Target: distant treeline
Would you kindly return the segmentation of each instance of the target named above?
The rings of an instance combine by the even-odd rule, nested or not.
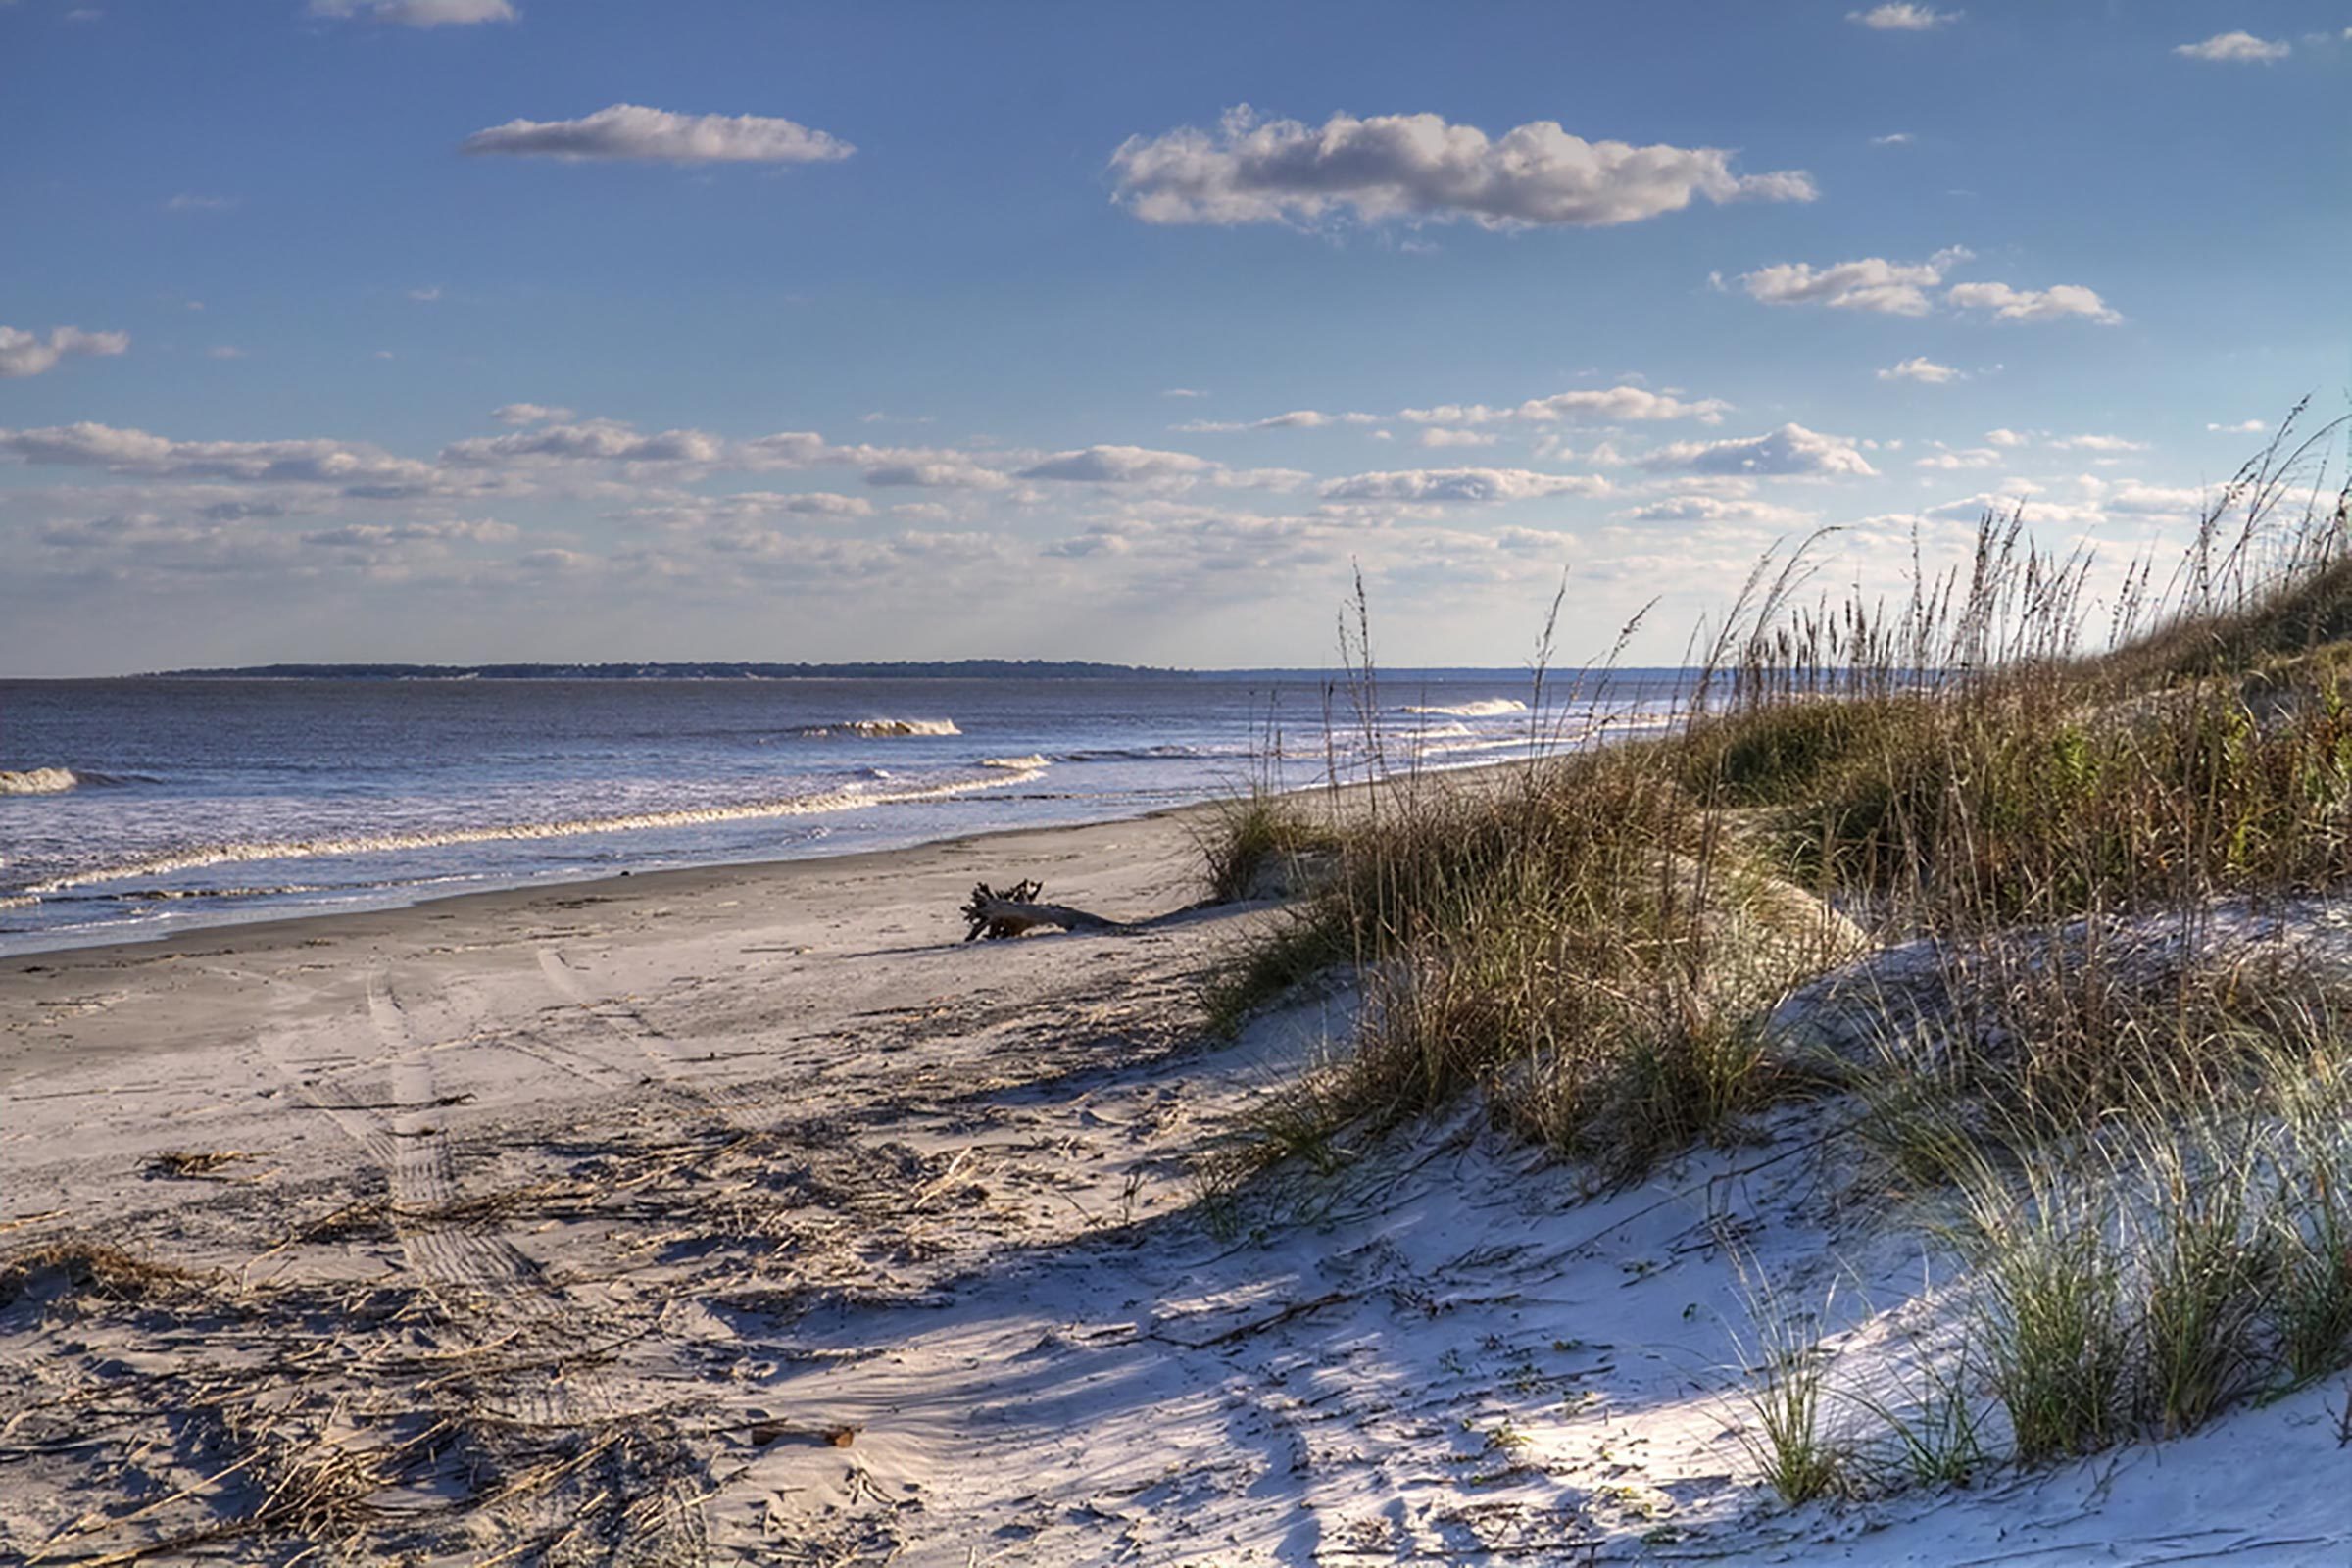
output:
[[[384,663],[289,663],[219,668],[187,668],[154,672],[155,677],[239,679],[461,680],[466,679],[741,679],[865,678],[1194,679],[1193,671],[1072,661],[977,659],[953,661],[801,663],[700,662],[626,663],[513,663],[466,665]]]

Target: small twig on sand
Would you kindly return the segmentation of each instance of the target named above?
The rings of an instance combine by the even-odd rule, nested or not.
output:
[[[1297,1318],[1342,1302],[1356,1299],[1359,1293],[1333,1292],[1309,1300],[1293,1303],[1265,1317],[1248,1322],[1200,1341],[1190,1341],[1172,1336],[1154,1333],[1151,1337],[1193,1350],[1201,1350],[1218,1348],[1270,1329]]]

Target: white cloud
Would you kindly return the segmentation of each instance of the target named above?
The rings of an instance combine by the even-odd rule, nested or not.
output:
[[[1606,423],[1692,418],[1704,423],[1718,423],[1732,405],[1716,399],[1690,401],[1630,385],[1611,388],[1576,390],[1524,401],[1515,407],[1450,404],[1401,410],[1399,417],[1420,424],[1474,425],[1514,419],[1542,423],[1568,421]]]
[[[1257,419],[1241,421],[1195,420],[1173,427],[1182,433],[1228,433],[1255,430],[1290,428],[1316,428],[1344,420],[1348,422],[1370,422],[1371,416],[1364,415],[1329,415],[1317,410],[1304,409],[1291,411]]]
[[[1865,11],[1848,12],[1848,22],[1876,30],[1925,31],[1939,28],[1959,20],[1963,13],[1937,11],[1931,6],[1913,3],[1885,3]]]
[[[1681,469],[1703,474],[1753,476],[1872,477],[1877,473],[1853,443],[1843,438],[1815,432],[1792,422],[1757,436],[1713,442],[1683,442],[1662,447],[1638,459],[1638,466],[1651,469]]]
[[[958,455],[912,455],[902,457],[886,457],[864,470],[863,480],[870,486],[958,489],[1002,489],[1009,482],[1002,472]]]
[[[2082,285],[2061,284],[2038,290],[2020,290],[1999,282],[1957,283],[1945,295],[1949,303],[1960,308],[1990,310],[1998,319],[2036,321],[2081,317],[2109,325],[2122,319],[2121,315],[2108,306],[2095,291]]]
[[[510,0],[312,0],[310,11],[315,15],[342,18],[363,15],[383,23],[419,28],[517,21],[519,14]]]
[[[1926,316],[1933,306],[1925,290],[1940,284],[1950,266],[1972,258],[1966,249],[1954,246],[1923,263],[1898,263],[1875,257],[1838,263],[1817,269],[1805,263],[1779,264],[1743,274],[1739,279],[1750,297],[1770,305],[1819,304],[1831,308],[1908,316]]]
[[[498,422],[510,425],[523,425],[552,421],[566,421],[575,417],[574,412],[567,408],[523,402],[505,405],[494,411],[491,416]]]
[[[714,463],[723,453],[722,443],[705,432],[685,429],[647,434],[619,421],[598,419],[572,423],[556,423],[505,436],[461,440],[443,449],[443,462],[466,466],[493,466],[518,460],[587,460],[643,463]]]
[[[2069,437],[2052,439],[2047,443],[2052,449],[2095,452],[2107,454],[2144,452],[2149,450],[2148,444],[2111,435],[2095,434],[2084,434]]]
[[[1935,305],[1928,291],[1942,286],[1950,270],[1975,258],[1966,247],[1953,246],[1921,263],[1901,263],[1872,256],[1817,268],[1805,263],[1782,263],[1740,275],[1739,281],[1750,297],[1769,305],[1812,305],[1912,317],[1929,315]],[[2021,290],[2002,282],[1968,282],[1951,285],[1943,297],[1954,308],[1990,311],[2001,319],[2047,320],[2079,316],[2108,324],[2123,319],[2092,288],[2066,283],[2039,290]]]
[[[1986,431],[1985,440],[1995,447],[2014,448],[2028,444],[2031,438],[2028,434],[2004,427]]]
[[[833,517],[866,517],[876,513],[873,503],[862,498],[828,492],[745,491],[716,496],[685,496],[662,504],[631,509],[619,514],[627,519],[662,525],[737,525],[759,523],[784,515]]]
[[[1674,494],[1616,514],[1623,518],[1642,521],[1664,521],[1752,523],[1786,527],[1801,526],[1816,520],[1818,514],[1806,510],[1747,498],[1728,497],[1699,492]]]
[[[1904,146],[1912,144],[1916,139],[1912,132],[1896,132],[1870,137],[1870,144],[1874,146]]]
[[[685,115],[629,104],[616,104],[575,121],[535,122],[520,119],[471,134],[461,143],[460,152],[471,155],[544,156],[564,160],[644,160],[676,164],[818,162],[845,159],[856,150],[851,144],[789,120],[756,116]]]
[[[1183,399],[1196,399],[1208,396],[1203,390],[1183,387],[1173,387],[1162,390],[1161,396]]]
[[[1246,107],[1230,111],[1214,132],[1189,126],[1154,137],[1133,136],[1111,156],[1120,201],[1142,220],[1157,223],[1312,222],[1346,214],[1361,221],[1468,220],[1489,227],[1617,224],[1681,210],[1700,195],[1715,203],[1746,199],[1810,201],[1817,192],[1809,175],[1795,171],[1737,176],[1729,153],[1716,149],[1586,141],[1551,122],[1533,122],[1492,138],[1476,126],[1452,123],[1434,114],[1358,117],[1337,113],[1318,127],[1288,120],[1261,122]]]
[[[1703,423],[1718,423],[1732,406],[1716,398],[1689,401],[1627,384],[1603,390],[1576,390],[1523,402],[1515,412],[1518,418],[1535,421],[1579,420],[1593,422],[1646,421],[1693,418]]]
[[[33,464],[93,467],[163,477],[209,477],[386,487],[423,487],[437,477],[430,464],[393,457],[370,445],[320,439],[249,442],[225,441],[174,441],[138,430],[82,422],[71,425],[20,430],[0,429],[0,454]]]
[[[73,326],[54,327],[44,339],[40,333],[0,325],[0,378],[29,377],[51,370],[65,358],[77,356],[106,357],[121,355],[127,350],[131,338],[123,331],[87,332]]]
[[[462,519],[439,522],[418,522],[384,524],[348,524],[330,529],[307,531],[299,536],[303,545],[373,552],[390,545],[416,544],[444,545],[450,542],[507,542],[519,538],[519,530],[510,524],[488,519],[474,520]]]
[[[2177,46],[2173,51],[2177,56],[2205,62],[2272,64],[2291,54],[2291,45],[2285,41],[2266,40],[2241,29],[2213,35],[2199,42]]]
[[[2257,418],[2250,418],[2232,423],[2222,423],[2208,422],[2205,427],[2209,432],[2261,434],[2269,428],[2265,420]]]
[[[168,199],[162,206],[165,211],[174,213],[229,211],[237,205],[236,199],[189,192],[181,192]]]
[[[1914,466],[1925,469],[1951,471],[1998,466],[2003,461],[1999,452],[1990,448],[1953,449],[1946,447],[1934,454],[1914,460]]]
[[[1455,468],[1371,472],[1326,481],[1317,492],[1327,501],[1506,502],[1569,494],[1595,495],[1608,493],[1608,481],[1599,477],[1545,474],[1522,469]]]
[[[2134,514],[2170,515],[2187,519],[2202,518],[2212,500],[2210,492],[2192,487],[2165,487],[2128,481],[2100,493],[2100,503],[2110,511]]]
[[[420,303],[435,303],[443,298],[443,288],[437,284],[423,287],[413,288],[405,291],[405,297],[412,302]]]
[[[1877,378],[1884,381],[1907,380],[1929,384],[1943,384],[1965,378],[1964,372],[1922,357],[1914,357],[1876,371]]]
[[[1433,425],[1422,429],[1419,435],[1419,444],[1426,448],[1462,447],[1481,447],[1494,445],[1498,437],[1471,429]]]
[[[1121,484],[1200,477],[1217,470],[1216,464],[1190,454],[1119,445],[1101,445],[1057,454],[1019,471],[1019,478]]]

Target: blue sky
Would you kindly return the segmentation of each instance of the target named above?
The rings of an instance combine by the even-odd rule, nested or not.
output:
[[[2343,257],[2352,254],[2352,3],[1213,5],[603,3],[598,0],[0,0],[0,675],[288,660],[1080,657],[1214,666],[1327,662],[1336,609],[1360,566],[1390,662],[1508,664],[1525,657],[1564,568],[1569,655],[1591,654],[1655,597],[1636,658],[1666,662],[1763,550],[1826,526],[1824,580],[1895,590],[1913,548],[1947,556],[1987,503],[2019,503],[2046,541],[2093,540],[2110,563],[2176,536],[2297,398],[2340,413],[2352,365]]]

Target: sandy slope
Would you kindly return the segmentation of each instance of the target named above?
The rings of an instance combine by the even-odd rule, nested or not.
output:
[[[1053,895],[1118,916],[1175,910],[1196,894],[1184,824],[1164,817],[830,861],[651,876],[0,963],[0,1250],[90,1237],[196,1274],[151,1281],[52,1265],[0,1284],[0,1561],[165,1546],[161,1559],[462,1561],[1289,1562],[1674,1560],[2338,1562],[2352,1556],[2340,1386],[2237,1414],[2199,1438],[1982,1489],[1787,1513],[1749,1482],[1736,1368],[1749,1280],[1829,1309],[1841,1361],[1884,1369],[1936,1321],[1936,1273],[1906,1227],[1843,1206],[1808,1149],[1842,1111],[1790,1112],[1756,1146],[1698,1157],[1642,1190],[1599,1196],[1465,1120],[1319,1179],[1202,1204],[1190,1162],[1256,1096],[1298,1068],[1338,1021],[1337,1004],[1301,1005],[1226,1044],[1197,1039],[1189,1010],[1200,980],[1265,912],[1215,910],[1130,935],[962,946],[955,907],[973,880],[1042,876]],[[194,1177],[155,1163],[171,1152],[237,1154]]]

